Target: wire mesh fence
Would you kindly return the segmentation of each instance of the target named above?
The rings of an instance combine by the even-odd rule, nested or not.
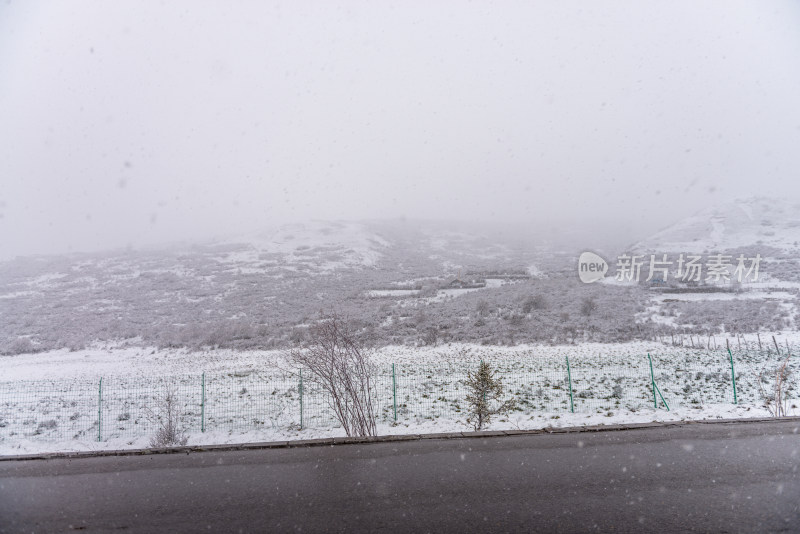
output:
[[[133,439],[152,435],[164,419],[163,401],[168,394],[175,400],[178,427],[190,433],[212,430],[245,431],[257,429],[332,428],[339,426],[326,390],[305,371],[253,371],[149,377],[122,376],[83,380],[55,380],[0,382],[0,440],[86,440]],[[677,348],[666,353],[626,357],[567,355],[562,359],[531,354],[521,359],[489,361],[505,388],[505,396],[516,400],[516,409],[524,414],[601,413],[732,403],[763,406],[773,392],[778,368],[785,360],[790,374],[783,388],[790,407],[800,405],[800,357],[774,351],[705,351]],[[468,411],[466,377],[478,367],[479,361],[451,361],[431,365],[391,364],[380,369],[373,379],[377,422],[385,424],[465,419]]]

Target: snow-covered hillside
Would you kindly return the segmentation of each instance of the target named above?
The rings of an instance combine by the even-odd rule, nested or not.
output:
[[[279,348],[303,342],[313,319],[332,311],[346,314],[381,345],[412,345],[460,342],[512,345],[527,342],[623,341],[651,338],[669,328],[701,332],[728,331],[751,332],[790,328],[799,323],[795,294],[800,285],[800,264],[795,244],[800,238],[798,212],[791,203],[756,199],[726,204],[684,220],[636,245],[642,251],[702,254],[739,250],[749,257],[759,253],[763,256],[757,290],[784,292],[757,298],[693,302],[681,295],[652,302],[650,297],[661,288],[644,285],[584,284],[578,280],[575,261],[580,251],[546,239],[550,229],[494,226],[475,223],[402,220],[309,222],[202,244],[64,256],[20,258],[0,265],[0,354],[19,354],[63,348],[82,349],[96,340],[140,339],[145,344],[161,347],[222,347],[241,350]],[[679,287],[684,293],[698,288]]]
[[[800,288],[800,204],[784,199],[753,197],[730,201],[702,210],[635,244],[630,251],[644,256],[643,272],[645,277],[650,263],[649,254],[654,254],[657,262],[666,253],[669,264],[669,280],[662,286],[649,287],[651,295],[647,307],[637,315],[637,321],[648,321],[678,332],[687,329],[717,328],[730,332],[754,331],[754,324],[768,324],[774,329],[795,328],[799,324],[797,295]],[[684,267],[681,279],[677,259],[683,254],[700,257],[700,273],[695,283],[685,284],[689,271]],[[718,254],[727,255],[726,268],[727,275],[715,280],[708,269],[709,262]],[[746,271],[735,274],[740,254]],[[758,270],[750,273],[757,257]]]
[[[754,197],[726,202],[706,209],[680,221],[636,244],[631,249],[637,252],[667,253],[672,252],[710,253],[755,246],[772,247],[786,253],[797,253],[800,249],[800,203],[782,199],[762,197]]]
[[[82,348],[96,340],[140,338],[159,346],[222,346],[240,348],[269,348],[303,340],[303,327],[322,310],[336,310],[377,329],[384,343],[412,342],[432,328],[447,327],[453,339],[461,339],[450,323],[456,320],[470,326],[477,299],[507,301],[512,291],[502,283],[509,275],[525,281],[531,272],[542,277],[568,265],[564,255],[553,254],[536,244],[525,228],[495,230],[476,224],[399,220],[375,221],[312,221],[208,242],[99,253],[20,258],[0,264],[0,353],[15,354],[58,348]],[[485,289],[472,299],[449,285],[461,278],[478,281]],[[502,330],[491,326],[503,320],[498,316],[483,318],[485,332],[475,335],[480,340]],[[414,289],[401,303],[386,289]],[[424,307],[427,312],[411,321],[404,320]],[[437,294],[454,298],[434,299]]]
[[[220,261],[227,263],[232,267],[252,273],[269,272],[277,266],[284,266],[309,272],[331,272],[335,270],[375,266],[390,243],[372,231],[363,223],[348,221],[313,221],[306,223],[300,223],[282,226],[276,229],[243,236],[223,241],[224,244],[237,246],[236,250],[231,251],[221,256]]]

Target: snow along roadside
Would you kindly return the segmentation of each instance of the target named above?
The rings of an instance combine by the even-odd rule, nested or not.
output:
[[[101,442],[80,440],[42,441],[26,439],[0,443],[0,460],[106,455],[133,454],[180,451],[186,452],[213,449],[267,448],[309,445],[309,440],[321,440],[321,444],[352,442],[355,438],[346,438],[341,427],[326,428],[250,430],[241,432],[231,431],[188,432],[189,442],[188,446],[163,449],[149,449],[149,437],[144,436],[133,439],[113,438]],[[482,435],[514,433],[531,433],[613,429],[670,424],[726,422],[747,422],[779,419],[771,418],[766,409],[744,405],[717,404],[696,408],[677,407],[670,411],[642,410],[634,412],[620,411],[611,416],[596,413],[554,414],[545,413],[532,415],[518,414],[488,426]],[[378,424],[378,438],[365,438],[366,441],[379,440],[383,441],[417,439],[430,435],[437,437],[473,435],[472,429],[461,420],[409,421],[396,425]],[[800,411],[794,410],[786,420],[800,421]]]

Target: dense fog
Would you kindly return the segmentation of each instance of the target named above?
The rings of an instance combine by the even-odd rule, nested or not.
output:
[[[795,96],[800,93],[800,6],[793,2],[745,3],[707,2],[540,5],[442,2],[427,6],[368,2],[231,4],[215,2],[185,4],[125,2],[36,3],[9,0],[0,6],[0,260],[22,255],[121,248],[250,232],[305,220],[420,219],[514,223],[518,227],[584,232],[587,247],[602,235],[618,244],[638,239],[716,202],[759,194],[796,198],[800,115]]]

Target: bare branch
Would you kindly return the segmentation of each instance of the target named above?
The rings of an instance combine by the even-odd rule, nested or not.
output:
[[[309,329],[310,341],[306,347],[293,349],[288,354],[288,358],[294,365],[310,370],[310,379],[328,393],[328,403],[348,436],[376,436],[376,402],[374,388],[375,367],[363,342],[355,333],[351,324],[339,316],[334,314],[323,318],[320,322]]]

